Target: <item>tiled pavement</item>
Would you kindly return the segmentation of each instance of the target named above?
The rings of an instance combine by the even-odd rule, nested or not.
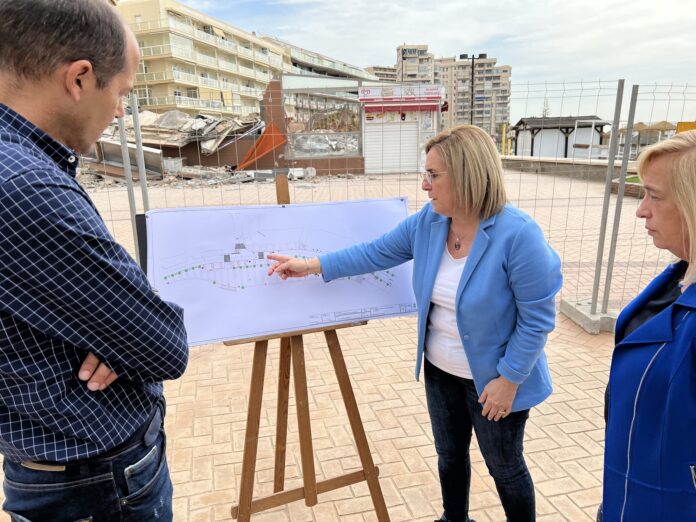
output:
[[[375,463],[380,469],[380,481],[392,521],[432,521],[441,510],[436,461],[422,384],[413,379],[415,326],[414,318],[398,318],[338,331]],[[577,521],[592,520],[600,498],[603,442],[603,394],[612,344],[610,335],[589,336],[561,314],[556,329],[550,337],[547,349],[554,381],[554,394],[531,414],[526,433],[525,452],[536,485],[539,520]],[[248,391],[253,349],[251,345],[227,347],[220,345],[192,349],[191,363],[184,378],[167,385],[170,466],[176,490],[176,519],[182,521],[230,520],[230,507],[237,499],[241,465]],[[323,336],[314,334],[306,337],[305,350],[316,467],[319,480],[359,469],[359,462]],[[365,482],[320,496],[318,505],[308,509],[302,501],[251,517],[257,521],[376,521]],[[278,351],[277,342],[270,347],[264,395],[255,493],[262,495],[272,492],[275,409]],[[470,515],[479,522],[505,520],[495,489],[478,449],[474,449]],[[301,487],[299,448],[292,390],[286,488]]]
[[[343,351],[392,521],[432,521],[441,511],[436,461],[422,383],[414,381],[415,318],[410,317],[379,321],[339,331]],[[536,487],[538,520],[592,521],[600,497],[603,442],[603,396],[612,344],[611,334],[589,335],[560,314],[555,331],[550,335],[547,350],[554,382],[554,395],[532,411],[526,430],[525,452]],[[253,345],[193,347],[187,373],[178,381],[166,383],[168,456],[175,488],[175,520],[196,522],[231,520],[230,508],[238,496]],[[564,260],[566,277],[565,296],[590,294],[602,185],[514,173],[508,175],[508,190],[514,202],[533,213]],[[359,462],[323,336],[312,334],[304,339],[316,469],[319,480],[359,469]],[[319,496],[319,504],[309,509],[301,501],[251,517],[255,522],[376,521],[365,482]],[[414,210],[426,201],[414,179],[398,178],[398,183],[341,180],[332,184],[295,184],[290,194],[294,201],[324,201],[408,194]],[[269,348],[255,488],[256,496],[272,492],[278,350],[277,341]],[[149,191],[153,206],[272,203],[275,194],[272,186],[266,187]],[[493,484],[474,442],[470,514],[479,522],[505,520]],[[132,245],[124,192],[95,192],[94,198],[118,240]],[[617,253],[617,267],[639,254],[644,263],[637,276],[643,284],[661,263],[642,239],[625,241]],[[302,486],[293,392],[291,385],[286,489]],[[622,224],[629,237],[636,228],[628,200]],[[622,302],[632,291],[621,278],[617,294],[612,293],[612,302]],[[637,277],[625,277],[633,286]]]

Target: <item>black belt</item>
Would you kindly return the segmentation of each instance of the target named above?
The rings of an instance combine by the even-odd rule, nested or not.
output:
[[[106,452],[90,458],[64,463],[60,463],[48,461],[24,461],[20,464],[26,468],[40,471],[63,472],[69,468],[80,467],[94,463],[107,461],[132,448],[142,442],[146,446],[150,446],[156,440],[163,422],[166,407],[164,397],[159,398],[148,418],[128,439]]]

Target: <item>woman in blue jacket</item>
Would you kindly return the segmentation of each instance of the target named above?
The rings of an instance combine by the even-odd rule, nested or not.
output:
[[[656,247],[670,251],[678,258],[621,312],[616,325],[616,347],[612,356],[608,393],[608,413],[605,452],[603,511],[603,522],[696,521],[696,312],[696,266],[689,264],[696,254],[696,241],[689,241],[696,233],[696,130],[675,136],[644,150],[639,157],[638,171],[644,185],[645,195],[635,214],[642,219]]]
[[[523,456],[524,429],[530,408],[545,400],[551,392],[551,381],[544,352],[545,339],[555,324],[555,295],[561,287],[560,260],[544,238],[541,229],[528,215],[507,204],[501,160],[490,137],[480,128],[464,125],[441,133],[429,141],[422,187],[428,194],[431,202],[377,240],[307,260],[278,255],[267,256],[276,261],[269,274],[277,273],[283,279],[321,273],[325,281],[389,268],[413,259],[413,287],[418,306],[418,345],[415,374],[419,377],[423,355],[426,395],[436,448],[444,511],[440,521],[468,522],[470,471],[469,447],[473,428],[490,473],[493,477],[508,520],[524,522],[535,520],[535,490]]]

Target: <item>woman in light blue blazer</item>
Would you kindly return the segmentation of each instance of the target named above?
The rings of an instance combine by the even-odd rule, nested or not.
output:
[[[268,272],[284,279],[322,273],[324,281],[382,270],[413,260],[413,287],[418,306],[418,342],[415,374],[418,379],[424,358],[425,390],[437,453],[444,512],[439,521],[468,522],[471,471],[469,448],[473,429],[509,521],[531,521],[535,519],[534,487],[523,456],[524,429],[530,408],[545,400],[553,390],[543,346],[556,321],[555,296],[562,284],[559,258],[547,243],[539,226],[527,214],[507,204],[501,160],[491,138],[478,127],[464,125],[442,132],[428,142],[423,187],[431,201],[388,233],[375,240],[307,260],[278,255],[267,256],[276,262]]]

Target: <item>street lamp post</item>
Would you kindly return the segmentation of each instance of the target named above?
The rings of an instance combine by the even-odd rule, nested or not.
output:
[[[475,58],[473,52],[471,55],[471,82],[470,89],[471,93],[470,104],[470,124],[473,125],[474,105],[474,70]]]
[[[475,90],[474,86],[475,76],[475,61],[478,60],[487,58],[487,54],[483,53],[477,55],[472,54],[469,58],[469,54],[460,54],[459,57],[460,60],[471,60],[470,97],[470,124],[473,125],[474,121],[474,110]]]
[[[461,54],[459,59],[469,59],[471,60],[470,97],[470,124],[473,125],[474,113],[474,89],[475,73],[474,69],[475,65],[475,61],[478,59],[483,59],[487,58],[487,54],[479,54],[476,56],[472,53],[470,58],[468,54]]]

